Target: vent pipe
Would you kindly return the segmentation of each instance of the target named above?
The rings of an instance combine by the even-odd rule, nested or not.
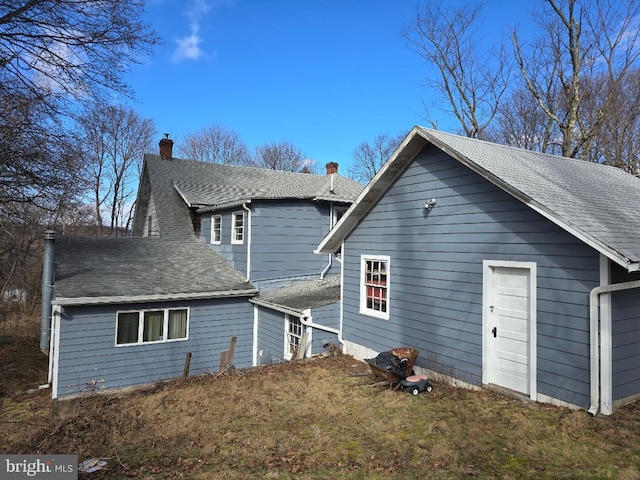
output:
[[[41,310],[41,330],[40,347],[41,351],[47,355],[49,354],[51,332],[52,310],[52,305],[53,289],[55,270],[55,231],[51,230],[47,230],[45,234],[43,258]]]

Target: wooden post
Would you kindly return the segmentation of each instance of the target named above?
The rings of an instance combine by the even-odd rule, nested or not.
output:
[[[193,352],[187,352],[185,360],[185,363],[183,373],[183,377],[188,377],[189,375],[190,364],[192,353]]]
[[[230,343],[229,350],[222,351],[220,354],[220,360],[219,373],[225,370],[232,364],[237,338],[237,337],[232,335]]]
[[[294,356],[292,357],[295,359],[303,359],[306,351],[306,345],[308,341],[309,335],[309,329],[307,329],[303,335]]]

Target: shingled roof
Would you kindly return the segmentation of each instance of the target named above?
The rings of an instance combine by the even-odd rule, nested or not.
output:
[[[190,222],[189,207],[201,212],[233,207],[259,199],[308,199],[314,201],[331,201],[345,203],[352,203],[362,190],[363,185],[340,175],[317,175],[210,163],[172,158],[168,159],[156,155],[146,154],[142,182],[139,194],[138,201],[140,205],[149,200],[149,191],[152,194],[161,237],[178,237],[193,236],[193,229]],[[145,219],[136,217],[134,224],[134,233],[139,233],[143,227]]]
[[[422,149],[429,143],[440,149],[611,259],[631,271],[640,270],[640,179],[620,169],[595,163],[534,152],[478,140],[415,126],[394,154],[365,189],[340,221],[319,246],[318,252],[336,251],[345,237]]]
[[[309,280],[301,282],[285,287],[260,294],[250,300],[250,302],[277,310],[297,315],[302,315],[305,310],[340,302],[340,275],[332,275],[322,279]]]
[[[56,259],[54,297],[53,303],[61,305],[139,302],[239,296],[249,296],[256,293],[254,286],[203,243],[197,240],[175,240],[158,238],[126,237],[58,237],[56,241]]]

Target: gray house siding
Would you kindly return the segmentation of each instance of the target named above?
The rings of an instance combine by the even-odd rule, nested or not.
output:
[[[252,281],[261,281],[281,278],[314,275],[319,274],[325,266],[326,257],[313,254],[314,250],[328,230],[323,229],[323,219],[329,217],[329,205],[311,202],[289,201],[273,201],[271,202],[255,202],[252,206],[252,256],[251,273]]]
[[[241,207],[211,214],[205,214],[201,220],[201,239],[211,248],[215,251],[234,268],[241,272],[246,273],[247,267],[247,239],[248,232],[246,228],[246,223],[247,213],[245,210],[245,236],[243,244],[232,244],[231,239],[233,213],[242,210]],[[221,240],[220,244],[211,244],[211,223],[212,215],[221,215]]]
[[[338,303],[314,308],[312,311],[312,317],[313,323],[338,330],[339,328],[339,320],[340,308]],[[319,329],[313,329],[312,342],[312,351],[314,354],[326,351],[325,344],[332,344],[338,346],[339,344],[336,334]]]
[[[637,290],[615,292],[612,296],[612,320],[613,400],[620,400],[640,392],[640,351],[637,347],[640,343],[640,296]]]
[[[227,299],[155,304],[117,305],[82,307],[65,307],[61,318],[58,375],[58,396],[62,397],[87,391],[131,386],[182,376],[187,351],[192,353],[190,374],[200,374],[218,369],[220,352],[229,348],[230,337],[238,336],[233,362],[236,367],[240,368],[252,366],[252,345],[253,323],[252,309],[246,298],[232,298]],[[169,308],[190,307],[188,339],[184,341],[115,347],[116,311],[159,308]]]
[[[285,314],[281,312],[262,306],[258,306],[258,334],[257,338],[258,358],[260,364],[260,358],[271,358],[273,362],[281,361],[285,355]],[[339,304],[332,304],[314,308],[311,312],[313,323],[335,329],[339,329]],[[327,350],[324,345],[328,343],[338,345],[337,335],[316,328],[312,328],[311,356]],[[303,327],[303,333],[307,327]]]
[[[258,310],[258,328],[257,337],[258,363],[263,364],[268,363],[269,359],[273,362],[280,362],[284,357],[284,330],[285,324],[284,317],[284,313],[273,310],[260,306],[255,306]]]
[[[251,205],[251,282],[315,275],[319,274],[328,265],[328,256],[322,256],[312,253],[329,229],[330,208],[328,204],[296,200],[275,200],[271,201],[254,201]],[[231,224],[232,212],[242,210],[238,208],[221,212],[221,228],[222,236],[220,245],[211,244],[211,214],[205,214],[202,219],[201,239],[222,256],[233,268],[246,273],[247,263],[247,237],[242,245],[231,244]],[[337,271],[334,264],[333,271]]]
[[[476,385],[482,383],[482,304],[483,260],[535,262],[537,266],[537,371],[538,392],[576,405],[587,405],[589,401],[589,319],[588,292],[598,284],[598,253],[439,150],[428,145],[345,240],[344,257],[344,339],[380,352],[400,345],[420,349],[417,365],[433,369]],[[390,255],[389,302],[390,320],[383,320],[359,314],[360,254]],[[437,200],[436,206],[427,211],[423,206],[430,197]]]

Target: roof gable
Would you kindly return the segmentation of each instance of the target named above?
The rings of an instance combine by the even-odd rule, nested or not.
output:
[[[415,127],[339,222],[318,247],[317,252],[336,251],[343,240],[427,143],[432,144],[583,241],[631,271],[640,268],[640,237],[637,232],[640,226],[640,179],[617,168],[505,146],[419,127]]]
[[[316,175],[258,168],[236,166],[177,159],[164,159],[157,155],[147,154],[145,158],[145,167],[143,171],[147,176],[153,198],[156,205],[161,236],[182,236],[193,235],[188,213],[188,208],[195,208],[201,212],[240,205],[256,199],[306,199],[314,201],[332,201],[346,203],[352,203],[362,190],[363,185],[337,174],[327,175]],[[141,201],[148,197],[141,196],[140,191],[138,196]],[[142,179],[141,186],[147,181]],[[139,222],[144,221],[136,217]]]

